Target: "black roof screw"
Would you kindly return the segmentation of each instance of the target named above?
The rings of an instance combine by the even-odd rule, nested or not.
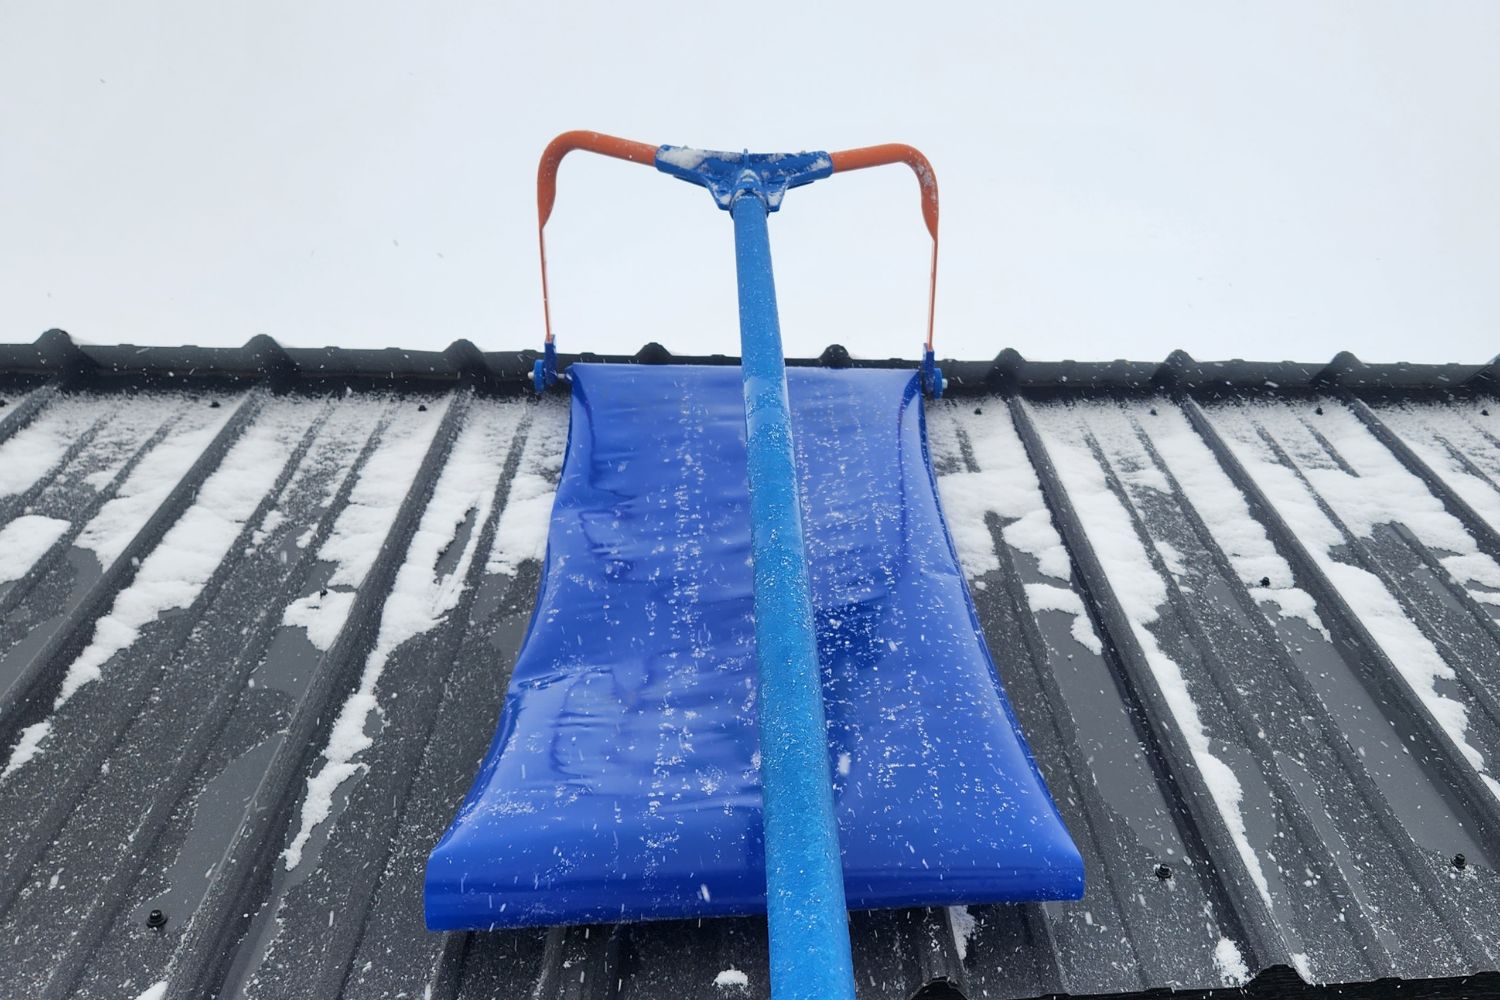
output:
[[[4,407],[8,405],[8,401],[4,399],[0,399],[0,407]]]
[[[1259,585],[1263,588],[1268,588],[1272,585],[1268,577],[1262,577]]]
[[[426,412],[429,408],[424,404],[419,404],[418,409],[419,412]]]
[[[1157,409],[1153,407],[1149,409],[1149,414],[1152,416],[1157,416],[1158,414]]]
[[[167,924],[167,915],[160,909],[153,909],[148,914],[146,920],[147,926],[153,929],[161,929]]]
[[[1324,415],[1323,409],[1320,404],[1319,406],[1315,407],[1315,414],[1320,416]]]
[[[976,407],[974,411],[974,415],[979,416],[977,415],[982,415],[982,407]]]
[[[1465,854],[1459,853],[1453,857],[1452,863],[1455,868],[1459,870],[1464,870],[1467,866],[1467,860]]]
[[[1157,878],[1162,881],[1169,880],[1172,876],[1172,870],[1167,864],[1159,864],[1156,868],[1154,873]]]
[[[1488,408],[1483,408],[1480,415],[1488,417],[1490,414]],[[4,405],[4,401],[0,399],[0,405]]]
[[[221,404],[218,400],[212,400],[209,405],[209,408],[213,409],[220,408]]]

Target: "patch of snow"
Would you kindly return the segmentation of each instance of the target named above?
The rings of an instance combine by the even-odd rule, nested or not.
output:
[[[966,960],[971,939],[976,927],[976,920],[967,906],[949,906],[947,910],[949,918],[949,922],[957,954],[961,962]]]
[[[35,756],[45,738],[50,734],[52,725],[50,720],[45,719],[22,730],[11,756],[0,775],[0,781],[4,780]]]
[[[836,765],[839,775],[847,777],[851,772],[852,764],[852,758],[850,753],[846,752],[840,752],[837,756],[837,761]]]
[[[547,398],[536,404],[533,418],[497,529],[494,543],[486,564],[486,572],[513,576],[524,562],[544,559],[558,476],[563,463],[568,433],[569,410],[563,401]]]
[[[46,405],[32,421],[0,446],[0,496],[9,496],[25,492],[61,460],[71,442],[85,431],[100,414],[98,410],[80,400],[56,399]]]
[[[355,595],[353,590],[334,590],[328,589],[299,599],[289,604],[283,616],[283,624],[291,626],[300,626],[304,628],[308,641],[320,651],[326,651],[333,645],[351,610]]]
[[[76,545],[94,551],[103,567],[110,565],[160,506],[238,407],[237,400],[217,409],[203,407],[188,410],[175,421],[170,432],[148,452],[121,485],[115,496],[105,504],[79,535]],[[169,403],[161,403],[164,419],[170,419]]]
[[[1164,540],[1156,539],[1153,543],[1169,572],[1176,578],[1182,578],[1187,572],[1186,564],[1180,551],[1168,542]],[[1163,477],[1163,486],[1165,486],[1165,481]]]
[[[1368,538],[1378,524],[1402,523],[1429,549],[1449,552],[1440,561],[1454,579],[1470,588],[1470,595],[1486,600],[1493,593],[1473,587],[1500,589],[1500,564],[1480,551],[1476,542],[1459,520],[1447,512],[1440,500],[1387,449],[1382,445],[1352,411],[1332,399],[1323,401],[1324,414],[1313,424],[1333,445],[1354,474],[1319,460],[1326,454],[1313,436],[1305,416],[1286,406],[1257,408],[1257,419],[1261,418],[1346,526],[1358,536]]]
[[[709,155],[708,151],[700,149],[685,147],[666,147],[658,150],[656,157],[660,161],[684,170],[692,170],[698,168]]]
[[[478,546],[482,525],[488,520],[501,467],[496,455],[502,456],[518,421],[520,404],[474,404],[442,470],[384,604],[377,640],[367,659],[356,691],[345,701],[333,725],[319,770],[308,779],[298,830],[283,853],[286,869],[297,868],[313,831],[329,817],[337,789],[366,766],[355,758],[374,742],[366,731],[371,712],[381,712],[375,688],[392,653],[406,641],[437,626],[457,604]],[[450,570],[439,577],[437,565],[465,522],[472,523],[464,548]],[[396,485],[402,496],[410,474]]]
[[[429,411],[404,414],[402,420],[387,425],[374,449],[361,468],[347,502],[318,551],[317,558],[335,565],[324,589],[293,601],[284,612],[283,624],[305,628],[309,641],[321,651],[330,648],[342,629],[353,604],[354,592],[370,569],[438,427],[445,408],[429,407]],[[329,503],[340,487],[339,482],[329,482]],[[315,529],[309,527],[309,540]]]
[[[1073,616],[1070,630],[1074,640],[1095,654],[1102,654],[1103,646],[1086,613],[1081,597],[1070,589],[1043,583],[1030,583],[1024,587],[1028,603],[1033,613],[1038,614],[1044,611],[1063,611]]]
[[[68,529],[69,521],[27,513],[14,519],[0,531],[0,584],[20,579],[52,546]]]
[[[1271,602],[1282,617],[1300,619],[1327,638],[1329,634],[1309,593],[1295,586],[1290,565],[1275,549],[1261,524],[1251,516],[1246,498],[1232,483],[1207,445],[1176,406],[1164,401],[1157,401],[1158,415],[1140,423],[1147,429],[1153,446],[1217,544],[1257,602]],[[1147,404],[1136,404],[1137,411]]]
[[[1215,967],[1225,985],[1238,987],[1249,980],[1249,971],[1237,945],[1227,937],[1220,937],[1213,954]]]
[[[1049,515],[1037,479],[1007,411],[1001,406],[978,416],[954,403],[929,410],[929,432],[934,442],[961,432],[967,437],[978,472],[954,471],[938,476],[939,492],[946,520],[964,571],[970,578],[998,570],[1000,565],[984,516],[993,513],[1007,523],[1001,532],[1006,543],[1035,557],[1043,574],[1066,582],[1070,577],[1070,560]]]
[[[738,989],[749,990],[749,980],[746,973],[733,967],[718,972],[714,980],[714,986],[722,990]]]
[[[285,514],[280,509],[273,509],[267,512],[260,525],[252,534],[251,543],[252,548],[259,546],[285,522]]]
[[[1262,420],[1341,520],[1347,512],[1350,531],[1366,532],[1383,517],[1369,499],[1350,495],[1363,490],[1373,493],[1389,491],[1379,503],[1386,504],[1416,533],[1403,508],[1408,502],[1416,505],[1410,518],[1443,535],[1450,544],[1462,544],[1447,528],[1434,524],[1430,493],[1424,503],[1397,476],[1377,473],[1372,480],[1350,476],[1329,459],[1288,405],[1233,403],[1204,409],[1237,460],[1242,464],[1396,668],[1469,761],[1481,771],[1487,770],[1482,755],[1466,739],[1468,721],[1465,705],[1437,691],[1436,681],[1455,677],[1454,671],[1375,575],[1332,557],[1345,543],[1343,534],[1318,506],[1316,499],[1293,469],[1282,464],[1257,432]],[[1325,419],[1342,410],[1351,422],[1357,419],[1332,400],[1323,402]],[[1341,452],[1349,432],[1364,429],[1337,423]],[[1371,456],[1357,445],[1351,450],[1362,462],[1369,463]],[[1432,540],[1434,547],[1450,547]],[[1304,404],[1310,413],[1314,403]]]
[[[1491,422],[1478,411],[1491,407],[1500,408],[1494,399],[1468,402],[1408,403],[1372,406],[1379,418],[1404,441],[1419,458],[1492,527],[1500,532],[1500,491],[1494,484],[1500,481],[1500,451],[1480,428],[1483,422]]]
[[[1048,511],[1038,480],[1008,412],[1003,406],[979,415],[954,403],[928,410],[929,445],[945,465],[958,467],[936,477],[944,515],[964,572],[971,580],[1001,567],[985,516],[992,513],[1003,521],[1002,541],[1036,559],[1039,572],[1065,583],[1071,579],[1071,561]],[[1103,649],[1078,595],[1068,588],[1031,584],[1025,589],[1033,614],[1047,609],[1072,614],[1071,633],[1080,644],[1098,654]],[[967,438],[977,472],[964,471],[958,439],[960,432]]]
[[[1315,982],[1312,975],[1311,968],[1308,957],[1305,953],[1292,953],[1291,957],[1295,969],[1304,982],[1311,984]]]
[[[59,708],[84,685],[98,678],[103,664],[138,638],[140,629],[169,609],[188,607],[222,561],[243,526],[276,479],[291,444],[305,427],[299,407],[278,405],[270,418],[255,421],[230,448],[218,469],[205,481],[195,500],[144,559],[130,586],[117,595],[110,612],[96,622],[93,638],[67,670],[57,702]],[[132,493],[132,501],[157,490],[155,486]],[[122,533],[128,538],[139,528],[138,523]]]
[[[81,688],[99,678],[106,662],[139,639],[140,630],[168,610],[189,606],[212,575],[267,490],[274,484],[290,445],[305,427],[299,407],[285,403],[251,425],[231,447],[219,467],[204,483],[195,500],[144,559],[130,585],[117,595],[110,610],[95,622],[92,639],[67,668],[53,710],[67,703]],[[23,733],[3,773],[8,775],[34,756],[46,731],[33,726]],[[133,499],[157,492],[154,484],[132,493]],[[171,464],[191,464],[192,459],[178,454]],[[123,534],[132,535],[140,526],[122,526]],[[164,466],[158,465],[152,476],[161,475]],[[202,437],[202,429],[189,437]]]
[[[164,1000],[168,983],[166,980],[162,980],[149,987],[136,998],[136,1000]]]
[[[1128,514],[1109,487],[1104,472],[1084,440],[1078,412],[1069,405],[1027,406],[1055,467],[1154,676],[1198,766],[1201,775],[1260,894],[1271,904],[1269,885],[1260,860],[1249,841],[1241,804],[1244,790],[1233,770],[1212,751],[1209,739],[1179,665],[1163,652],[1148,626],[1159,619],[1159,608],[1167,600],[1166,582],[1158,575],[1139,539]]]

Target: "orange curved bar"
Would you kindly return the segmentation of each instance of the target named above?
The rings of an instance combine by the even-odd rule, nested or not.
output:
[[[552,140],[545,149],[540,160],[537,180],[539,225],[544,226],[549,218],[555,201],[557,172],[562,160],[569,152],[580,150],[653,166],[657,150],[656,146],[591,131],[576,130],[562,133]]]
[[[647,165],[654,165],[657,146],[586,130],[574,130],[560,134],[547,145],[540,159],[537,178],[538,230],[546,343],[552,343],[553,336],[550,326],[546,254],[543,231],[555,204],[557,174],[562,160],[570,152],[577,150],[585,151]]]
[[[884,165],[903,163],[910,167],[918,179],[921,191],[923,217],[932,239],[932,248],[929,293],[928,326],[926,345],[928,351],[933,351],[936,277],[937,273],[939,205],[936,175],[929,160],[917,148],[897,142],[829,153],[834,173]]]

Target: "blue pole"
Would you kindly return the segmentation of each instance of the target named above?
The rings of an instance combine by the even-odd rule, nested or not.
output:
[[[752,532],[755,630],[759,671],[759,726],[772,1000],[854,1000],[853,974],[820,673],[814,630],[784,365],[767,226],[768,206],[754,190],[741,190],[731,207],[735,230]]]

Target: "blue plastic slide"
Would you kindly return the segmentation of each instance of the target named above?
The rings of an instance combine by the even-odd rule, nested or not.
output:
[[[757,692],[743,390],[738,367],[575,365],[572,374],[572,427],[553,514],[541,590],[494,741],[456,818],[429,858],[425,895],[428,926],[437,930],[764,913],[766,888],[757,766]],[[835,790],[847,902],[853,908],[1079,898],[1083,890],[1083,865],[1031,758],[990,660],[940,510],[927,453],[919,378],[909,371],[794,368],[787,372],[828,726],[828,766]]]

